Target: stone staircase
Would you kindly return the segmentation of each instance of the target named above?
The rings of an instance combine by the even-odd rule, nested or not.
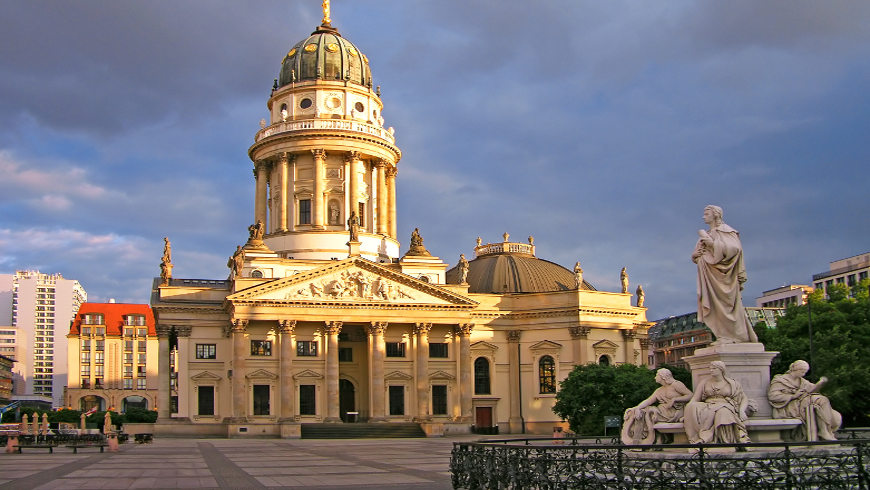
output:
[[[415,423],[302,423],[301,428],[301,439],[340,439],[363,438],[417,438],[426,436],[419,424]]]

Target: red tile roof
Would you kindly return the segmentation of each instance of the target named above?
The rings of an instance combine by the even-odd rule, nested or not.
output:
[[[156,336],[155,321],[150,305],[144,304],[102,303],[96,303],[86,302],[81,305],[70,328],[70,335],[79,335],[81,325],[86,314],[96,313],[104,315],[104,320],[106,328],[106,335],[115,336],[120,336],[123,332],[125,315],[144,315],[149,336]]]

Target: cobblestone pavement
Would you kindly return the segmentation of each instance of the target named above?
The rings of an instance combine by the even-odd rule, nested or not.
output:
[[[454,438],[410,439],[296,440],[186,439],[156,438],[152,444],[123,444],[118,452],[99,453],[96,449],[85,449],[74,455],[71,449],[60,447],[51,454],[41,449],[26,450],[23,454],[0,453],[0,489],[203,488],[290,488],[345,489],[349,487],[394,489],[450,489],[449,458],[453,443],[462,439]]]

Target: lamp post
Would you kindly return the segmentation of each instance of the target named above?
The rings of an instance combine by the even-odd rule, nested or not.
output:
[[[813,345],[812,317],[811,304],[811,295],[808,295],[807,299],[808,313],[808,325],[809,347],[809,358],[810,366],[814,366]]]

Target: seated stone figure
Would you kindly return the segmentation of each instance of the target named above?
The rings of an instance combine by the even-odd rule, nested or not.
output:
[[[817,433],[818,438],[825,440],[836,440],[834,433],[840,426],[842,418],[840,413],[832,409],[828,398],[816,392],[827,382],[827,377],[821,377],[818,383],[814,384],[804,378],[810,367],[806,361],[798,360],[791,364],[787,373],[775,376],[771,381],[768,393],[768,398],[773,410],[773,418],[799,418],[804,423],[799,427],[795,429],[794,437],[803,440],[812,440],[812,431],[806,428],[814,426]]]
[[[684,426],[689,442],[693,444],[706,443],[750,443],[745,423],[748,416],[749,401],[738,381],[728,377],[725,364],[720,361],[715,361],[710,364],[710,375],[700,380],[692,398],[684,408]]]
[[[653,426],[659,422],[679,422],[683,417],[683,408],[686,402],[692,398],[692,392],[680,381],[674,379],[670,370],[663,368],[657,371],[655,379],[661,386],[654,391],[652,395],[636,406],[626,410],[624,416],[624,422],[621,439],[625,445],[654,444],[656,435]]]

